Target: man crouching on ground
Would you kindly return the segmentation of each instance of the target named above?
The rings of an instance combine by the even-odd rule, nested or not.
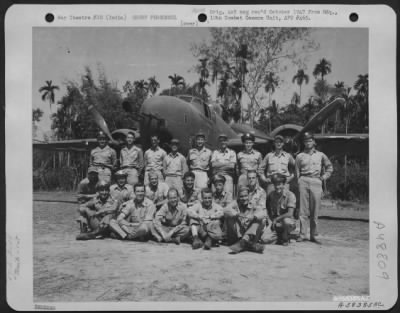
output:
[[[242,252],[247,250],[259,253],[263,253],[264,247],[262,244],[257,243],[262,234],[262,231],[265,225],[266,215],[264,211],[252,206],[249,201],[249,188],[243,186],[239,189],[238,200],[234,201],[224,209],[224,216],[226,224],[226,228],[227,244],[233,244],[230,248],[234,254]]]
[[[121,205],[120,212],[116,220],[114,218],[110,223],[110,229],[120,238],[128,240],[138,240],[143,241],[150,238],[153,220],[156,208],[153,202],[145,197],[145,186],[138,182],[134,187],[135,197]]]
[[[208,250],[211,249],[212,245],[218,241],[223,239],[223,234],[221,228],[221,219],[223,216],[223,210],[221,206],[213,202],[212,197],[212,190],[208,188],[204,188],[201,192],[202,198],[202,203],[197,203],[188,210],[188,215],[190,219],[190,223],[193,239],[192,248],[197,249],[203,246],[203,239],[204,241],[204,249]]]
[[[270,177],[275,189],[268,195],[266,204],[268,215],[272,222],[270,228],[267,228],[262,237],[262,242],[267,243],[272,243],[276,241],[276,244],[287,246],[289,242],[289,235],[295,228],[295,222],[293,218],[293,213],[296,206],[296,198],[294,194],[285,188],[286,180],[286,176],[279,174],[275,174]]]
[[[119,202],[110,196],[110,185],[104,181],[99,181],[96,187],[98,196],[84,204],[79,208],[81,228],[81,233],[75,238],[78,240],[86,240],[95,239],[99,236],[103,237],[108,235],[109,231],[109,224],[111,219],[115,216]],[[87,233],[89,225],[91,231]]]
[[[153,225],[154,227],[153,235],[158,242],[173,242],[179,245],[181,240],[186,238],[189,234],[189,228],[187,224],[187,208],[185,204],[179,201],[178,191],[174,188],[170,188],[167,195],[168,202],[162,206],[158,212],[156,213]]]

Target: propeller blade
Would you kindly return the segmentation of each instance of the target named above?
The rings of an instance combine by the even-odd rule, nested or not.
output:
[[[320,125],[332,114],[341,106],[344,105],[345,101],[344,99],[339,97],[335,99],[327,105],[314,115],[295,137],[292,139],[297,140],[304,134],[304,133],[317,127]]]
[[[89,111],[92,115],[96,123],[103,132],[109,137],[110,141],[114,142],[106,122],[102,116],[98,111],[93,105],[89,105],[88,108]]]

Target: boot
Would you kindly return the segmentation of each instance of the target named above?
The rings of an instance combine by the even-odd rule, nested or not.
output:
[[[233,251],[230,253],[235,254],[236,254],[244,251],[248,249],[247,248],[248,242],[246,240],[242,239],[240,240],[234,244],[228,247]]]
[[[83,234],[81,233],[86,233],[88,232],[88,228],[87,224],[83,223],[82,221],[78,221],[80,228],[80,233]]]
[[[91,240],[96,238],[97,234],[96,234],[92,232],[93,233],[82,233],[78,235],[77,234],[76,240]]]
[[[208,236],[207,235],[204,245],[204,249],[206,250],[210,250],[212,246],[212,239]]]
[[[194,249],[198,249],[202,247],[203,246],[203,242],[201,240],[198,236],[194,236],[193,242],[192,244],[192,248]]]
[[[264,250],[265,246],[261,244],[257,243],[254,243],[249,246],[249,251],[250,251],[262,254]]]
[[[171,242],[175,243],[176,245],[180,245],[180,241],[181,243],[180,238],[181,237],[173,237],[172,239],[171,237]]]

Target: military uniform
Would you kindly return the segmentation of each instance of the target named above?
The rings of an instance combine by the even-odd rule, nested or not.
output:
[[[125,184],[122,186],[117,185],[119,184],[114,184],[110,186],[110,193],[111,197],[117,200],[119,204],[121,204],[129,200],[134,198],[134,194],[133,187],[129,184]]]
[[[284,190],[282,194],[278,194],[274,189],[267,197],[266,205],[269,217],[272,221],[279,216],[288,213],[289,208],[295,209],[296,205],[296,198],[294,194],[288,190]],[[291,217],[286,217],[282,219],[275,225],[274,229],[271,228],[272,224],[268,226],[268,230],[264,231],[263,235],[261,239],[263,243],[274,243],[279,236],[286,243],[289,239],[289,233],[295,229],[295,220]]]
[[[214,202],[224,208],[228,205],[233,201],[232,193],[228,192],[223,190],[221,193],[213,192],[212,197]]]
[[[144,180],[144,184],[147,185],[149,181],[149,179],[148,175],[150,171],[154,171],[158,175],[159,181],[164,181],[164,177],[162,172],[163,170],[163,161],[166,155],[167,155],[165,151],[162,148],[158,147],[155,149],[151,148],[146,151],[144,155],[145,173]]]
[[[107,145],[103,148],[97,147],[91,151],[90,156],[90,166],[91,166],[97,169],[99,180],[106,181],[104,182],[110,183],[111,179],[112,169],[116,166],[117,156],[116,151]]]
[[[168,203],[164,204],[156,214],[153,224],[154,228],[153,236],[160,242],[169,232],[173,231],[172,238],[178,238],[183,239],[189,235],[190,230],[187,224],[187,208],[185,204],[179,202],[175,209],[171,208]]]
[[[79,183],[78,188],[78,193],[77,198],[78,202],[82,204],[96,197],[97,195],[96,187],[97,181],[92,183],[90,182],[88,178],[85,178]]]
[[[126,147],[122,148],[120,154],[120,166],[123,171],[127,174],[127,183],[133,186],[139,181],[139,176],[142,170],[143,166],[143,154],[142,149],[134,145],[129,149]]]
[[[197,203],[188,209],[187,213],[190,220],[189,222],[190,226],[196,226],[198,234],[201,239],[205,239],[208,235],[212,240],[223,240],[223,233],[221,229],[221,220],[224,214],[221,206],[215,203],[211,204],[210,208],[207,208],[202,205],[202,203]]]
[[[325,154],[313,148],[309,153],[302,152],[297,155],[295,162],[296,177],[298,178],[300,212],[300,237],[305,238],[308,231],[308,216],[310,219],[310,239],[314,239],[315,234],[317,230],[317,223],[319,211],[321,207],[322,185],[323,179],[329,178],[333,170],[332,164]],[[321,173],[323,169],[325,173]]]
[[[201,200],[201,192],[196,188],[191,189],[193,190],[188,190],[184,188],[183,188],[179,191],[179,195],[180,201],[186,204],[187,208],[189,208]]]
[[[235,169],[237,162],[237,157],[235,151],[228,148],[224,149],[224,150],[220,149],[213,151],[211,158],[212,170],[212,175],[220,174],[224,176],[226,180],[224,186],[224,190],[233,194],[233,177],[235,173]],[[220,163],[220,166],[214,166],[215,163]]]
[[[248,152],[244,150],[240,152],[237,154],[238,164],[240,175],[238,181],[238,188],[239,190],[241,186],[247,186],[247,173],[249,170],[253,170],[259,173],[260,171],[262,161],[262,157],[261,153],[254,149],[253,149],[249,152]]]
[[[167,199],[167,196],[169,188],[167,184],[163,182],[158,182],[157,188],[153,189],[151,185],[147,185],[145,188],[145,196],[149,199],[159,208],[161,208],[160,207],[159,203]]]
[[[196,188],[202,189],[207,187],[208,183],[208,172],[210,168],[210,164],[211,158],[212,153],[210,149],[204,147],[200,150],[194,148],[190,149],[188,155],[189,168],[195,175],[195,179],[194,183]]]
[[[144,200],[140,203],[135,200],[130,200],[122,204],[120,214],[124,214],[123,219],[117,220],[113,219],[110,223],[110,229],[124,239],[127,237],[131,240],[138,239],[147,239],[151,235],[152,231],[152,225],[156,208],[154,204],[151,200],[144,198]]]
[[[167,183],[170,188],[175,188],[180,191],[183,187],[182,177],[184,173],[188,170],[186,162],[186,159],[181,153],[177,152],[176,154],[170,153],[166,155],[163,161],[163,167],[165,178],[165,183]]]

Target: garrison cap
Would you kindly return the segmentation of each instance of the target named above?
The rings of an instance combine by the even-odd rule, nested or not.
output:
[[[239,189],[238,194],[240,194],[240,192],[245,191],[248,193],[249,193],[249,188],[246,186],[241,186]]]
[[[305,132],[303,135],[302,139],[304,140],[302,141],[310,139],[314,139],[314,137],[313,133],[309,132]]]
[[[277,173],[272,175],[271,180],[273,184],[282,183],[286,183],[287,177],[280,173]]]
[[[125,177],[128,175],[122,170],[118,170],[114,175],[117,177]]]
[[[102,131],[99,131],[97,137],[98,138],[106,138],[107,139],[108,138],[106,134]]]
[[[218,139],[223,139],[221,138],[228,139],[227,135],[225,133],[221,133],[220,135],[219,133]]]
[[[178,139],[174,138],[173,139],[172,138],[170,142],[171,146],[173,144],[180,144],[180,141]]]
[[[245,133],[247,134],[243,134],[241,138],[243,143],[244,142],[247,140],[250,140],[254,142],[255,141],[255,137],[254,135],[250,133]]]
[[[102,180],[103,181],[99,181],[96,185],[96,190],[105,190],[103,189],[109,190],[110,188],[110,187],[109,183],[106,182]]]
[[[88,174],[91,173],[98,173],[98,171],[96,167],[90,166],[88,169]]]
[[[274,141],[281,140],[283,143],[284,141],[284,139],[282,135],[277,135],[274,137]]]
[[[212,183],[220,182],[224,183],[226,182],[226,178],[223,175],[217,174],[213,176],[212,179]]]
[[[201,137],[205,138],[206,137],[204,132],[202,131],[198,131],[196,135],[196,139],[197,137]]]

